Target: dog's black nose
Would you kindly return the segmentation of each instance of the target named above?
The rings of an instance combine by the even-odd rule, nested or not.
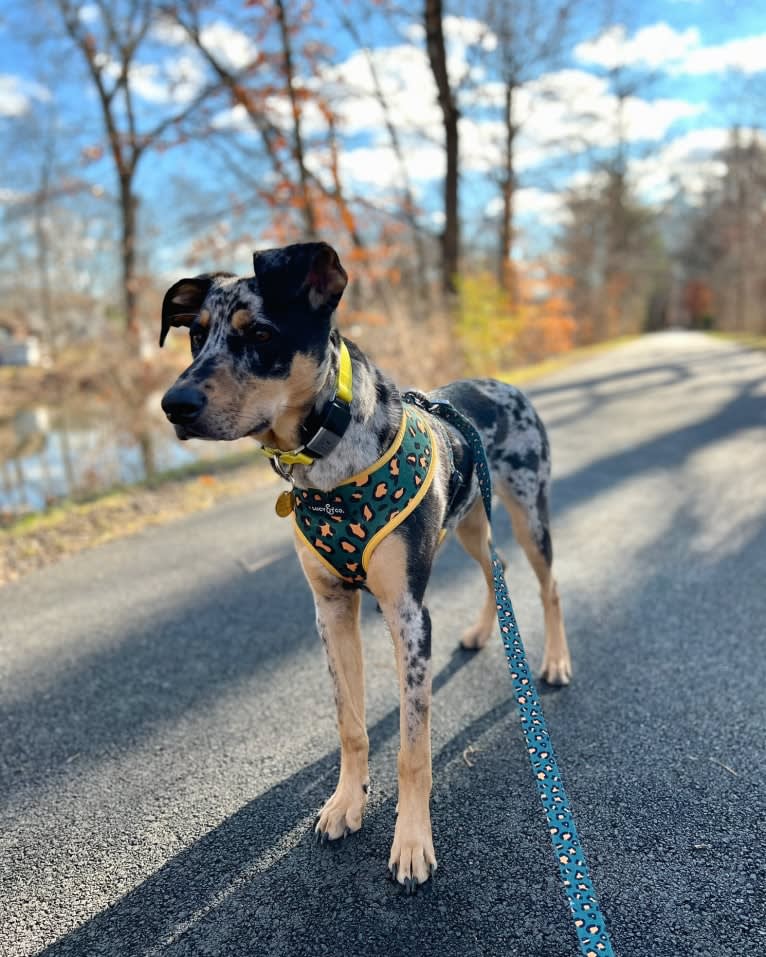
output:
[[[189,424],[193,422],[200,416],[207,402],[206,395],[199,389],[188,386],[173,386],[164,396],[161,402],[162,408],[169,420],[175,424]]]

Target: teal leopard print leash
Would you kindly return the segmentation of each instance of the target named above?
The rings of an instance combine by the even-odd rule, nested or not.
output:
[[[534,777],[547,821],[554,853],[558,862],[560,875],[569,904],[583,957],[614,957],[614,953],[599,905],[556,760],[540,702],[526,657],[500,560],[494,546],[490,543],[498,621],[508,663],[524,737]],[[491,478],[481,437],[471,422],[446,401],[431,401],[421,393],[407,392],[402,399],[450,423],[458,429],[471,447],[478,480],[487,516],[491,524]]]

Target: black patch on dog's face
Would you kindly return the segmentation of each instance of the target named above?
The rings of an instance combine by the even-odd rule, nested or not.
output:
[[[189,325],[193,362],[175,384],[196,388],[206,393],[207,403],[201,417],[188,426],[176,426],[179,436],[230,440],[269,430],[282,411],[310,404],[317,390],[327,354],[332,315],[345,287],[347,277],[333,249],[324,243],[298,245],[254,254],[255,277],[239,278],[224,273],[177,282],[167,293],[163,307],[161,342],[172,325]]]

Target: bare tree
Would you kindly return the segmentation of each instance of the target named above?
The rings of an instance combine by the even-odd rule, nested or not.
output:
[[[766,229],[766,150],[757,130],[746,131],[736,127],[731,130],[728,143],[718,156],[726,171],[722,177],[711,177],[707,192],[685,211],[685,237],[679,248],[679,257],[683,271],[688,311],[693,322],[714,322],[723,328],[739,332],[762,333],[766,330],[766,309],[762,306],[766,295],[766,263],[756,240]]]
[[[205,90],[193,100],[148,128],[138,128],[132,72],[138,52],[154,21],[155,9],[152,0],[133,0],[119,5],[100,0],[87,4],[77,0],[56,0],[66,33],[84,58],[88,73],[96,91],[107,138],[108,148],[116,172],[118,188],[117,192],[121,226],[120,242],[122,305],[126,329],[132,337],[139,338],[136,273],[138,200],[134,186],[138,166],[147,150],[158,143],[167,132],[193,112],[206,94]],[[93,6],[98,10],[99,36],[88,25]]]
[[[442,112],[445,140],[446,173],[444,184],[444,227],[442,235],[442,289],[448,296],[456,294],[459,269],[460,234],[459,211],[459,113],[448,73],[443,24],[443,9],[442,0],[425,0],[424,19],[428,57],[437,88],[438,100]]]
[[[291,30],[288,24],[283,0],[275,0],[275,4],[280,32],[283,60],[283,70],[292,116],[293,157],[298,168],[302,201],[302,209],[305,221],[307,236],[313,239],[317,234],[313,200],[309,188],[309,176],[306,165],[302,131],[302,118],[299,100],[296,89],[295,70],[293,60]]]
[[[512,261],[515,227],[514,201],[518,183],[516,164],[517,141],[523,122],[518,109],[519,94],[524,85],[544,70],[549,69],[562,56],[580,0],[520,0],[512,4],[502,0],[488,0],[483,11],[488,27],[492,29],[496,43],[494,56],[503,90],[502,112],[504,131],[501,167],[498,171],[498,183],[502,204],[498,241],[497,275],[500,285],[516,298]]]
[[[429,302],[428,285],[428,266],[422,227],[418,221],[415,194],[408,170],[401,140],[390,105],[384,91],[373,52],[363,40],[355,18],[350,16],[341,7],[336,11],[340,21],[364,56],[372,81],[375,99],[380,107],[389,141],[397,166],[402,187],[403,201],[403,215],[410,228],[411,239],[415,256],[415,269],[414,284],[423,305],[427,307]]]

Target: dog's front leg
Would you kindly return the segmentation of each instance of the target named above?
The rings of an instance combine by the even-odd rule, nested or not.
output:
[[[411,593],[407,579],[406,549],[399,538],[392,536],[381,544],[375,554],[368,573],[368,584],[378,599],[394,642],[400,690],[400,748],[398,760],[399,784],[398,816],[389,861],[389,868],[394,878],[411,892],[421,883],[427,881],[437,867],[432,838],[429,802],[432,782],[430,728],[431,682],[431,623],[427,609]]]
[[[321,810],[315,828],[316,834],[323,840],[334,840],[360,830],[369,788],[368,759],[369,748],[365,720],[364,681],[362,648],[359,624],[360,592],[344,590],[341,582],[333,577],[302,547],[300,555],[304,571],[314,594],[317,628],[326,652],[328,666],[333,682],[341,749],[340,775],[336,790]]]

